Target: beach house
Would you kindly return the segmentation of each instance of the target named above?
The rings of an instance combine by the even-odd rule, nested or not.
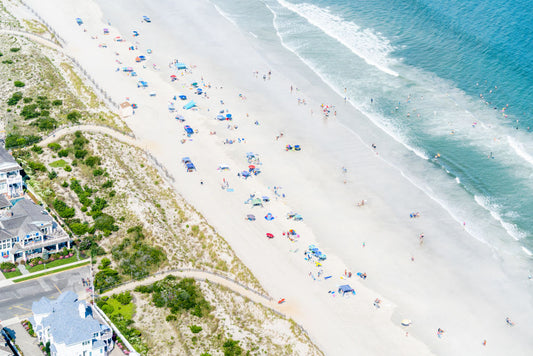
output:
[[[29,317],[39,341],[45,345],[50,341],[50,356],[95,356],[108,355],[115,345],[112,338],[113,332],[109,326],[100,322],[94,318],[92,308],[83,301],[79,301],[77,295],[71,291],[65,291],[55,300],[50,300],[44,296],[37,302],[33,302],[32,308],[33,316]]]
[[[0,194],[5,196],[8,198],[15,198],[21,196],[23,193],[23,182],[21,172],[22,168],[11,155],[11,154],[4,149],[0,147]]]
[[[15,262],[19,260],[27,260],[36,257],[42,257],[44,252],[57,252],[65,247],[70,248],[71,238],[48,213],[47,211],[29,199],[21,198],[12,205],[7,201],[8,206],[4,207],[0,216],[0,262]],[[2,200],[0,197],[0,204]]]

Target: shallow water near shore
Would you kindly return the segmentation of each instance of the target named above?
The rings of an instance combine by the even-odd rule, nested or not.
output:
[[[533,27],[533,20],[526,15],[532,11],[523,4],[498,1],[484,4],[473,4],[453,1],[437,2],[373,1],[353,2],[342,0],[289,1],[285,0],[245,1],[212,0],[219,12],[246,33],[267,44],[279,41],[288,50],[294,53],[328,85],[369,118],[367,122],[354,121],[347,117],[339,117],[339,121],[355,132],[360,132],[363,124],[370,130],[376,126],[408,149],[402,152],[392,151],[383,156],[411,181],[447,209],[459,224],[463,224],[474,237],[502,248],[507,244],[519,244],[521,253],[527,258],[533,250],[533,181],[533,141],[529,127],[533,125],[532,103],[533,93],[527,90],[533,79],[533,72],[528,65],[533,59],[533,45],[524,39]],[[502,226],[506,234],[492,231],[494,224]]]

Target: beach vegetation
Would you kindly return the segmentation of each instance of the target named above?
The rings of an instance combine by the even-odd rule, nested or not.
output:
[[[10,48],[10,51],[14,53],[15,53],[21,50],[21,48],[19,47],[12,47],[14,48]]]
[[[43,151],[42,147],[35,145],[33,145],[31,149],[32,152],[34,152],[38,154],[42,154],[43,152]]]
[[[57,172],[54,170],[50,171],[48,174],[48,178],[51,180],[55,179],[57,176]]]
[[[75,209],[71,207],[70,207],[63,201],[59,199],[55,199],[53,205],[54,208],[61,218],[71,218],[75,216]]]
[[[18,88],[24,87],[25,85],[25,83],[21,81],[17,81],[19,80],[15,81],[14,82],[14,86]]]
[[[66,149],[62,149],[57,152],[58,156],[61,157],[67,157],[69,155],[70,151],[68,148]]]
[[[22,92],[16,92],[12,94],[12,96],[7,100],[7,104],[10,106],[14,106],[17,105],[19,101],[23,98],[23,96]]]
[[[53,142],[47,145],[48,148],[55,152],[59,151],[61,149],[61,145],[59,143]]]

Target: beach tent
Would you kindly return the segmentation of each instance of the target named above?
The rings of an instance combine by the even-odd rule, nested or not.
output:
[[[138,31],[132,31],[133,36],[135,37],[139,36],[139,35]]]
[[[133,68],[131,67],[123,67],[122,70],[124,72],[133,72]]]
[[[178,97],[182,100],[187,100],[187,96],[185,95],[179,95]]]
[[[169,103],[168,108],[169,111],[171,112],[175,111],[175,108],[173,103]]]
[[[263,206],[262,204],[262,200],[259,198],[256,198],[252,199],[252,207],[255,206]]]
[[[250,177],[250,173],[247,171],[242,171],[241,174],[244,178],[246,178]]]
[[[178,62],[178,63],[175,64],[176,68],[179,70],[183,70],[187,69],[187,68],[186,64]]]
[[[197,88],[196,93],[197,95],[201,95],[203,92],[204,91],[200,88]]]
[[[339,294],[345,295],[343,294],[350,293],[355,294],[355,292],[353,288],[352,288],[348,285],[341,285],[338,290]]]
[[[148,87],[148,83],[146,81],[142,81],[142,80],[137,83],[138,88],[140,87],[144,88]]]
[[[192,100],[187,103],[187,104],[183,106],[183,109],[188,110],[196,106],[195,102]]]
[[[184,122],[185,120],[185,119],[182,115],[178,115],[174,118],[177,120],[181,122]]]
[[[109,34],[109,29],[105,28],[104,27],[103,32],[105,35]]]
[[[143,21],[148,22],[146,23],[151,23],[151,19],[147,16],[143,16]]]
[[[255,215],[251,214],[248,214],[246,217],[246,219],[250,221],[254,221],[256,220]]]
[[[232,114],[226,114],[226,119],[228,120],[232,120]]]
[[[188,136],[192,135],[193,133],[194,135],[194,131],[189,125],[185,125],[184,128],[184,129]]]
[[[224,164],[220,164],[217,169],[222,171],[224,170],[228,170],[231,168],[228,165]]]
[[[268,213],[265,217],[266,220],[269,221],[273,220],[274,218],[274,216],[270,213]]]
[[[182,159],[182,163],[185,164],[192,162],[190,158],[188,157],[183,157]]]
[[[225,121],[226,119],[227,118],[223,115],[217,115],[216,119],[220,121]]]
[[[82,25],[83,23],[82,19],[80,18],[76,18],[76,21],[78,25]]]
[[[186,163],[187,172],[191,172],[196,170],[196,169],[193,163],[191,162],[187,162],[189,163]]]

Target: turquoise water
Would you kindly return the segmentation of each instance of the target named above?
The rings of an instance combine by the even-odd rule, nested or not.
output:
[[[238,0],[212,0],[220,12],[244,31],[263,41],[280,41],[287,49],[296,54],[330,86],[368,116],[370,121],[406,147],[413,154],[397,158],[397,164],[433,197],[440,201],[456,219],[472,221],[471,231],[480,235],[488,233],[483,225],[500,224],[508,235],[498,237],[503,240],[517,241],[528,249],[533,250],[533,111],[533,66],[533,42],[529,39],[533,31],[533,10],[528,2],[495,0],[491,1],[467,2],[452,0],[361,0],[356,2],[347,0]],[[343,123],[357,131],[356,124],[348,121]]]

